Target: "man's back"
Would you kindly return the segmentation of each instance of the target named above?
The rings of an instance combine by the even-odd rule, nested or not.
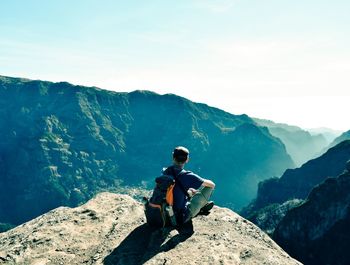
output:
[[[189,160],[189,151],[187,148],[179,146],[174,149],[173,154],[173,165],[163,170],[163,175],[155,180],[157,184],[150,200],[146,200],[146,212],[147,222],[154,226],[165,225],[169,217],[173,226],[175,222],[173,217],[175,212],[177,226],[187,222],[199,214],[207,214],[213,206],[213,202],[209,202],[209,199],[215,186],[215,184],[210,180],[202,178],[190,171],[184,170],[184,166]],[[165,189],[161,184],[161,180],[169,180],[171,185],[168,187],[166,182]],[[191,191],[191,197],[189,196],[188,191]],[[173,178],[175,181],[175,185],[173,185]]]
[[[179,223],[183,223],[187,218],[189,214],[189,211],[187,207],[188,200],[187,191],[191,188],[196,190],[200,188],[204,181],[202,178],[190,171],[187,171],[180,167],[175,165],[172,165],[164,170],[163,174],[175,176],[176,178],[175,186],[173,192],[174,199],[174,203],[173,207],[177,217]]]

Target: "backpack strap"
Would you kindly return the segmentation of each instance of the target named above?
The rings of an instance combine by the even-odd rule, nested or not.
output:
[[[181,182],[179,178],[178,180],[178,176],[185,171],[184,170],[183,168],[178,174],[174,174],[174,179],[176,184],[178,184],[182,192],[183,192],[187,199],[189,199],[189,196],[187,192]]]

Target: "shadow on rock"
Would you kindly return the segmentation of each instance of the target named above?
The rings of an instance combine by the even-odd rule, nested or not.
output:
[[[129,265],[127,264],[138,265],[143,264],[159,253],[162,252],[166,252],[176,247],[176,245],[184,241],[194,234],[192,222],[190,222],[182,227],[177,229],[178,234],[167,240],[169,234],[173,229],[171,228],[155,229],[146,224],[141,225],[133,230],[120,244],[118,247],[113,250],[111,254],[106,257],[103,261],[103,265]]]

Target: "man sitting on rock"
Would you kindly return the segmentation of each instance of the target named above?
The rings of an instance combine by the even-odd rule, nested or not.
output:
[[[184,170],[184,166],[189,160],[189,151],[186,147],[179,146],[174,149],[173,154],[173,165],[163,169],[163,174],[175,176],[176,178],[175,186],[173,191],[174,201],[173,207],[176,217],[177,224],[180,225],[186,223],[199,214],[207,215],[214,205],[209,199],[216,185],[210,180],[204,179],[190,171]]]

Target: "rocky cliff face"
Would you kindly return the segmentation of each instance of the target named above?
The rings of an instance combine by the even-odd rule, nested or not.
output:
[[[151,92],[137,91],[130,93],[116,93],[94,88],[81,87],[62,82],[57,83],[5,77],[0,77],[0,223],[8,223],[19,224],[61,205],[75,206],[89,199],[98,191],[130,185],[152,188],[154,179],[159,173],[162,167],[171,163],[171,150],[178,145],[185,145],[191,150],[191,161],[187,168],[206,178],[213,179],[219,186],[214,196],[217,202],[239,208],[248,202],[255,196],[258,182],[269,177],[280,174],[293,164],[281,141],[270,134],[266,128],[259,127],[246,115],[233,115],[203,104],[198,104],[174,95],[159,95]]]
[[[275,178],[267,180],[259,184],[258,194],[256,200],[243,210],[241,214],[269,233],[273,233],[274,229],[289,210],[300,204],[309,194],[313,187],[323,182],[326,178],[338,175],[343,172],[346,161],[350,159],[350,141],[345,141],[332,148],[322,156],[306,163],[302,167],[295,169],[286,171],[281,178]]]
[[[330,178],[326,180],[321,184],[314,188],[306,200],[302,205],[291,210],[287,214],[279,224],[276,229],[273,236],[278,243],[293,256],[308,264],[316,264],[320,265],[325,264],[349,264],[350,258],[350,247],[349,243],[350,233],[350,162],[348,162],[346,172],[335,178]]]
[[[304,201],[300,199],[292,199],[282,203],[274,203],[255,211],[248,212],[248,219],[251,221],[268,234],[272,236],[275,229],[280,222],[284,217],[288,211],[300,205]]]
[[[0,264],[118,264],[130,265],[145,264],[260,264],[277,265],[300,264],[289,256],[265,234],[254,225],[228,209],[215,207],[210,215],[196,217],[193,222],[194,234],[188,227],[178,231],[169,229],[159,230],[152,230],[145,223],[142,205],[128,196],[109,193],[101,193],[84,205],[74,208],[60,207],[33,220],[4,233],[0,233]]]
[[[313,187],[325,180],[326,178],[339,175],[344,169],[344,165],[350,158],[350,141],[344,141],[329,150],[323,155],[306,163],[301,167],[293,170],[289,169],[283,174],[281,178],[276,178],[267,180],[259,184],[259,189],[257,198],[255,204],[260,208],[272,203],[281,203],[293,198],[301,199],[305,199]]]

